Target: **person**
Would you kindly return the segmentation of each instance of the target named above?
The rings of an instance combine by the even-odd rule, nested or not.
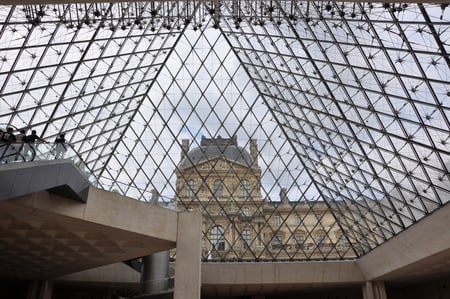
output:
[[[67,149],[66,146],[66,142],[65,135],[66,134],[62,133],[55,139],[55,159],[63,159],[65,153]]]
[[[32,130],[31,133],[31,135],[27,135],[24,140],[25,142],[30,143],[35,143],[36,141],[37,140],[43,142],[48,142],[45,139],[37,135],[37,134],[36,130]]]
[[[6,132],[3,132],[2,136],[1,137],[1,141],[3,144],[2,146],[3,148],[1,156],[2,160],[6,163],[13,161],[15,158],[16,150],[14,144],[16,142],[16,138],[14,134],[13,133],[14,129],[12,127],[8,127]]]
[[[2,142],[7,143],[12,143],[16,142],[16,138],[14,134],[13,133],[14,129],[12,127],[8,127],[6,132],[4,132],[1,138]]]
[[[0,129],[0,163],[3,162],[3,157],[5,153],[7,146],[2,140],[4,138],[2,138],[4,134],[4,130],[2,129]]]
[[[26,130],[24,129],[22,129],[18,132],[20,133],[16,135],[16,143],[20,143],[17,146],[17,154],[15,160],[20,160],[21,157],[24,161],[25,159],[25,157],[21,155],[22,149],[23,151],[24,144],[21,143],[23,143],[26,136]]]
[[[38,151],[38,147],[36,146],[35,148],[34,144],[36,141],[47,142],[44,138],[38,136],[36,130],[32,130],[30,135],[25,136],[24,141],[26,143],[25,148],[24,154],[26,158],[26,159],[30,159],[32,161],[36,159],[36,158],[41,159],[47,155],[48,154],[48,150],[44,150],[44,152],[42,153]],[[31,150],[31,159],[29,156]]]
[[[22,129],[18,132],[20,133],[16,135],[16,142],[19,143],[23,143],[26,136],[26,130],[24,129]]]

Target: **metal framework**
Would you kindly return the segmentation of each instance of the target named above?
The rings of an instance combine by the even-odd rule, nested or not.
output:
[[[256,139],[260,150],[261,192],[266,201],[279,203],[279,188],[284,187],[294,205],[306,204],[312,209],[316,202],[324,203],[335,219],[331,227],[340,227],[355,257],[363,255],[450,201],[450,18],[447,4],[374,4],[370,3],[266,0],[226,0],[222,1],[169,1],[10,6],[0,6],[0,122],[18,128],[33,128],[50,140],[63,131],[101,186],[148,202],[157,191],[163,201],[170,202],[176,197],[175,175],[184,138],[191,139],[198,147],[201,136],[236,136],[244,148],[248,148],[250,139]],[[313,251],[324,260],[331,256],[316,243]],[[246,231],[242,238],[251,243],[260,236],[248,236]],[[317,224],[327,235],[332,231],[318,220]],[[297,230],[307,230],[300,224],[290,232],[293,239]],[[290,259],[296,259],[298,251],[288,255]]]

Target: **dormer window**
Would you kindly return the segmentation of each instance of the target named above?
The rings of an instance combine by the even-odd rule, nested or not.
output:
[[[245,230],[242,232],[242,236],[244,248],[250,248],[251,240],[251,235],[249,230]]]
[[[187,181],[186,192],[186,196],[188,197],[192,197],[194,196],[196,192],[195,185],[196,185],[195,180],[191,179]]]
[[[245,216],[249,216],[249,208],[247,207],[243,207],[242,210],[243,215]]]
[[[222,197],[223,195],[223,184],[221,180],[215,180],[213,184],[213,193],[216,198],[218,197]]]
[[[242,180],[241,183],[241,196],[246,197],[250,196],[250,185],[248,180]]]
[[[281,223],[281,219],[280,215],[274,215],[273,221],[274,219],[274,225],[280,225]]]

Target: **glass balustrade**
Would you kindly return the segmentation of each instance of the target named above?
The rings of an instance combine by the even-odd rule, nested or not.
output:
[[[17,163],[36,161],[43,161],[58,160],[62,159],[67,160],[71,160],[89,180],[93,185],[97,185],[97,181],[96,179],[86,166],[80,157],[70,144],[50,143],[38,142],[40,143],[17,143],[5,144],[7,143],[0,144],[0,164]]]

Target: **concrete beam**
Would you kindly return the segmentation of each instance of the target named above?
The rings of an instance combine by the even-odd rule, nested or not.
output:
[[[129,286],[134,287],[138,290],[140,283],[140,273],[128,266],[123,263],[116,263],[107,265],[74,273],[62,276],[54,280],[57,282],[75,282],[83,284],[92,285],[100,285],[123,286]]]
[[[105,265],[175,248],[177,233],[178,212],[128,198],[118,194],[90,187],[87,203],[72,200],[43,191],[10,200],[0,201],[0,248],[2,248],[0,256],[0,277],[27,279],[52,279],[59,276]]]
[[[92,187],[89,187],[88,199],[85,204],[70,200],[63,197],[53,195],[46,192],[39,192],[8,201],[11,207],[26,209],[30,214],[37,215],[48,216],[58,218],[63,218],[67,217],[79,220],[83,220],[87,225],[95,224],[102,225],[136,233],[151,237],[169,241],[175,245],[177,230],[177,221],[178,213],[173,210],[163,208],[123,196],[117,193],[107,191]]]
[[[450,271],[450,266],[447,262],[450,258],[450,235],[448,231],[450,224],[450,205],[448,204],[417,223],[416,223],[388,241],[384,243],[356,261],[364,276],[368,280],[386,280],[405,279],[422,275],[433,274],[433,271]]]
[[[328,284],[351,283],[360,283],[364,281],[364,277],[354,261],[340,261],[332,262],[323,261],[319,262],[281,262],[259,263],[204,263],[202,267],[202,284],[207,285],[218,285],[222,284],[227,285],[256,285],[271,284],[275,285],[286,284]]]

